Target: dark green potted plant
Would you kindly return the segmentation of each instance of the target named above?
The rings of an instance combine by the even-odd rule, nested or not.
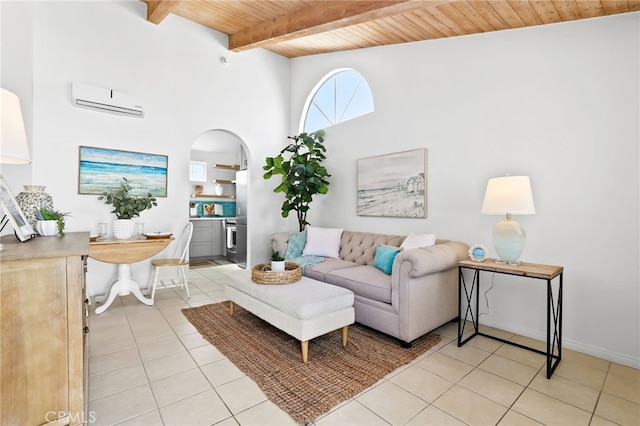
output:
[[[314,195],[327,193],[329,185],[327,178],[331,176],[321,162],[326,159],[325,153],[327,148],[323,145],[325,133],[322,129],[310,134],[302,133],[300,135],[287,137],[294,141],[286,147],[275,157],[266,157],[266,164],[262,169],[266,171],[263,177],[269,179],[275,175],[281,175],[281,182],[273,191],[285,193],[285,200],[282,205],[282,217],[287,217],[292,210],[296,212],[300,231],[303,231],[308,223],[306,219],[310,204],[313,200]]]
[[[123,176],[122,181],[118,187],[110,192],[106,192],[97,199],[104,200],[105,204],[111,205],[115,208],[110,212],[115,214],[117,218],[113,225],[114,238],[118,239],[127,239],[131,237],[135,224],[130,220],[135,217],[139,217],[140,213],[157,205],[156,199],[150,192],[145,196],[135,196],[129,194],[132,188],[130,182],[132,182]]]

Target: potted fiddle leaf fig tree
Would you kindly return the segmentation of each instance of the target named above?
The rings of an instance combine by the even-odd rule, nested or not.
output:
[[[146,195],[140,196],[131,195],[130,192],[132,188],[130,182],[132,182],[123,176],[122,181],[118,187],[110,192],[106,192],[97,199],[104,200],[105,204],[111,205],[115,208],[110,212],[115,214],[117,219],[113,224],[113,231],[115,239],[129,239],[133,233],[135,225],[131,219],[139,216],[142,211],[149,209],[157,205],[156,199],[150,192]]]
[[[296,211],[300,231],[303,231],[308,223],[306,219],[314,195],[327,193],[329,185],[327,178],[331,176],[321,162],[326,159],[324,141],[325,130],[319,130],[311,134],[303,133],[296,136],[288,136],[293,142],[286,147],[275,157],[267,157],[263,178],[268,179],[275,175],[281,175],[281,182],[273,191],[285,193],[285,200],[282,205],[282,217],[287,217],[291,211]]]

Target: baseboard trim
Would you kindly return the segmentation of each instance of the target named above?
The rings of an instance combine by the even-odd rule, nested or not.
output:
[[[640,370],[640,358],[612,351],[606,348],[602,348],[576,341],[571,339],[563,338],[562,340],[563,348],[570,349],[575,351],[607,360],[613,362],[635,368]],[[517,334],[526,337],[541,341],[546,341],[546,332],[541,332],[534,330],[502,323],[499,324],[488,321],[484,321],[480,324],[487,326]]]

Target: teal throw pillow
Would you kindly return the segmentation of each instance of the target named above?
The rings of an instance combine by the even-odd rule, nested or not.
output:
[[[289,238],[287,248],[285,255],[285,259],[290,259],[302,256],[303,251],[306,244],[307,235],[306,234],[306,230],[299,232],[293,232],[289,234]]]
[[[396,256],[400,253],[402,249],[397,247],[381,245],[376,248],[376,251],[374,261],[374,266],[389,275],[391,275],[393,264]]]

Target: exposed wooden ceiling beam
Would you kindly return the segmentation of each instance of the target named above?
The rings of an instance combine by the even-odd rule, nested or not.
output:
[[[170,13],[228,35],[229,50],[240,51],[261,47],[290,58],[308,55],[438,38],[466,35],[603,16],[640,10],[640,0],[371,0],[139,0],[147,4],[147,21],[159,25]]]
[[[157,25],[167,16],[175,11],[179,5],[179,1],[161,0],[144,0],[147,4],[147,21],[151,22]]]
[[[330,0],[277,17],[272,20],[263,22],[233,34],[229,35],[229,50],[237,52],[259,47],[265,47],[272,44],[333,30],[418,9],[424,9],[448,2],[451,0],[410,0],[356,1],[338,1]]]

